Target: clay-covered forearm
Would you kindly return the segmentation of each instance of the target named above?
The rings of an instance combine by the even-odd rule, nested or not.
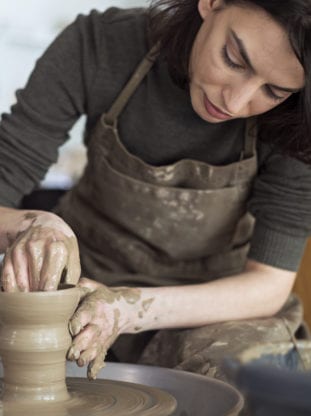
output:
[[[68,354],[68,359],[77,361],[79,367],[88,364],[88,377],[92,380],[104,365],[104,360],[108,350],[120,334],[127,333],[137,333],[143,331],[170,328],[182,328],[197,327],[218,322],[268,316],[278,311],[286,300],[293,284],[295,274],[263,265],[253,261],[248,261],[245,271],[238,275],[203,284],[172,287],[138,288],[126,287],[108,287],[95,281],[84,278],[79,281],[79,285],[81,292],[81,300],[80,305],[70,321],[69,329],[73,337],[73,342]]]
[[[46,226],[64,231],[67,230],[68,235],[73,234],[61,219],[53,213],[39,210],[24,210],[0,206],[0,252],[4,253],[7,248],[15,241],[18,236],[32,226]]]
[[[31,222],[30,211],[22,210],[0,206],[0,253],[4,253],[6,249],[10,246],[20,232],[24,231],[29,226]]]
[[[150,288],[141,288],[141,298],[136,304],[135,312],[133,309],[126,331],[132,333],[154,329],[195,327],[223,321],[247,319],[270,316],[277,312],[284,304],[292,288],[295,277],[294,273],[264,265],[250,260],[244,273],[203,284],[174,287]]]

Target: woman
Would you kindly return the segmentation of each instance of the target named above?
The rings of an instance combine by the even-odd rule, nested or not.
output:
[[[68,356],[80,365],[89,364],[89,378],[95,377],[110,346],[116,359],[163,365],[223,377],[220,366],[224,354],[236,352],[256,342],[288,340],[301,324],[302,314],[298,300],[289,296],[311,223],[309,205],[311,194],[309,103],[310,99],[311,1],[163,0],[154,3],[150,11],[109,9],[106,13],[80,17],[60,35],[38,62],[26,88],[18,94],[18,101],[11,114],[3,117],[0,134],[3,141],[1,159],[1,249],[6,251],[1,283],[6,291],[54,290],[64,274],[68,282],[76,283],[80,276],[77,236],[83,274],[95,280],[81,279],[79,283],[83,300],[70,325],[74,340]],[[83,113],[87,113],[86,136],[89,163],[78,185],[62,199],[55,214],[37,211],[26,211],[10,208],[38,182],[57,155],[57,146],[63,143],[72,124]]]

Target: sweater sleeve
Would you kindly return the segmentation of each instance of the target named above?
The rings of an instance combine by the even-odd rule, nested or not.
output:
[[[93,12],[88,16],[80,16],[60,34],[37,62],[33,71],[24,89],[17,91],[17,103],[13,105],[9,114],[3,114],[0,126],[0,205],[11,206],[18,206],[22,196],[30,192],[44,176],[50,165],[56,161],[58,156],[58,147],[64,143],[68,137],[68,133],[74,123],[87,109],[88,97],[91,92],[92,82],[96,69],[96,50],[100,41],[97,28],[99,13]]]
[[[293,271],[297,270],[303,253],[306,241],[311,232],[311,166],[292,158],[284,156],[276,151],[272,151],[267,144],[261,143],[259,151],[259,171],[253,187],[253,193],[249,205],[250,212],[255,216],[256,221],[255,228],[251,243],[249,258],[276,267]]]

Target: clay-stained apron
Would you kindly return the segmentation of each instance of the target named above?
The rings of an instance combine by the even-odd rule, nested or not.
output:
[[[109,285],[129,285],[156,286],[202,282],[241,271],[245,263],[249,240],[252,232],[253,220],[246,211],[246,203],[257,168],[255,145],[256,131],[254,119],[249,120],[245,130],[244,148],[239,161],[223,166],[215,166],[198,161],[185,159],[170,165],[156,167],[148,164],[128,152],[120,140],[117,127],[118,117],[134,92],[154,63],[155,55],[152,50],[143,60],[108,112],[102,115],[89,141],[88,152],[88,164],[81,180],[62,200],[57,211],[74,230],[79,240],[83,273],[89,277]]]

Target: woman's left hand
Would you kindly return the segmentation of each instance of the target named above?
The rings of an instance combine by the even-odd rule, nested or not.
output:
[[[107,351],[121,333],[127,333],[127,328],[131,323],[131,318],[136,310],[136,304],[140,301],[141,293],[139,289],[123,287],[113,288],[109,288],[104,285],[82,277],[77,285],[81,291],[81,301],[80,305],[70,321],[69,328],[72,336],[74,337],[72,345],[68,352],[67,358],[72,361],[75,360],[79,366],[89,365],[87,374],[89,379],[95,379],[100,369],[104,367],[104,361]]]

